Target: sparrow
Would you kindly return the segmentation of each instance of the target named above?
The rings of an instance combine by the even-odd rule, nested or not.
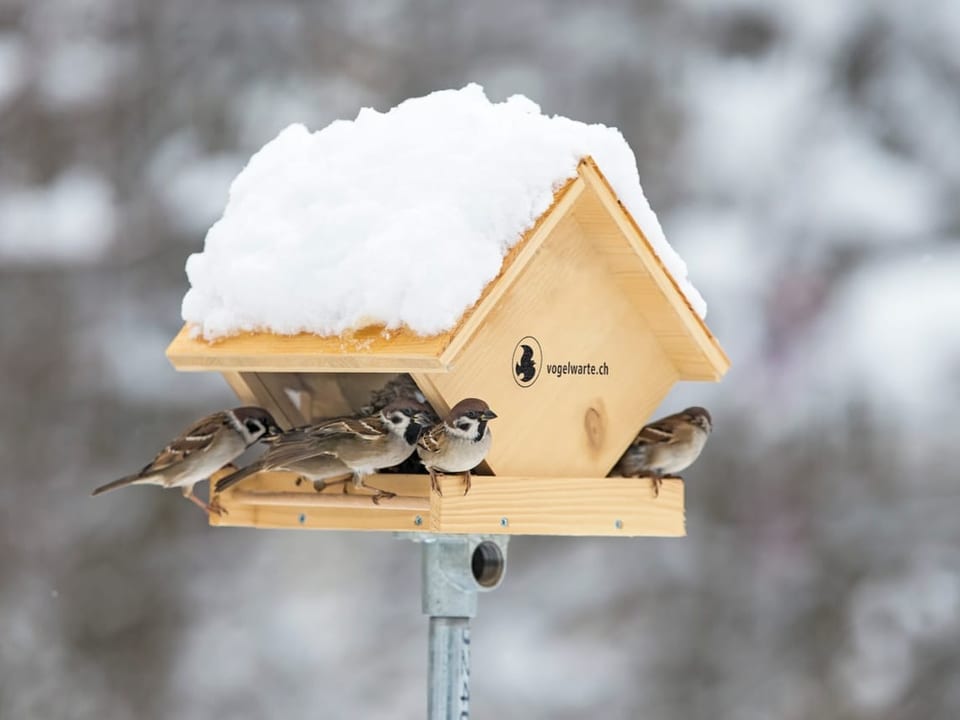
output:
[[[426,421],[420,423],[423,428],[430,427],[441,419],[426,403],[426,399],[419,388],[408,374],[399,374],[388,381],[383,387],[373,390],[370,395],[369,403],[360,409],[361,415],[368,416],[376,414],[394,400],[402,398],[414,399],[425,406]],[[424,469],[415,453],[411,453],[409,457],[400,464],[384,469],[379,472],[413,474],[422,473]]]
[[[269,435],[279,433],[280,429],[269,412],[259,407],[246,406],[214,413],[196,422],[175,438],[136,474],[130,475],[98,487],[92,492],[93,496],[121,487],[143,484],[159,485],[165,488],[180,487],[185,497],[206,511],[219,514],[224,511],[213,503],[207,504],[193,494],[195,484],[206,479],[213,473],[238,457],[250,446]]]
[[[377,492],[372,501],[378,504],[380,499],[396,495],[365,484],[364,477],[376,471],[402,462],[413,453],[416,441],[428,424],[429,408],[411,398],[393,400],[377,414],[362,418],[336,418],[290,430],[269,440],[270,445],[263,455],[254,463],[223,478],[216,485],[216,491],[221,492],[235,485],[252,474],[262,471],[282,471],[295,472],[314,483],[316,490],[324,490],[330,480],[351,475],[356,488],[369,487]]]
[[[371,416],[375,415],[392,402],[401,399],[413,399],[426,407],[426,398],[409,374],[399,374],[394,376],[381,387],[374,390],[370,393],[370,402],[360,409],[361,416]]]
[[[664,477],[671,477],[690,466],[700,455],[712,430],[712,420],[710,414],[705,408],[694,406],[651,423],[643,427],[611,472],[611,476],[636,477],[650,477],[653,482],[654,492],[657,497]]]
[[[421,436],[417,444],[417,453],[431,477],[431,488],[442,496],[437,479],[437,473],[464,473],[465,486],[464,495],[471,489],[471,470],[485,459],[493,439],[487,423],[497,416],[482,399],[468,398],[460,401],[453,407],[445,420],[434,425]]]

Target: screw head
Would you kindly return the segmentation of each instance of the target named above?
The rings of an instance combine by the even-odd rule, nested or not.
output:
[[[623,525],[623,521],[619,519],[617,519],[614,524],[616,529],[622,529]]]
[[[509,521],[507,517],[503,517],[500,519],[500,523],[501,527],[506,527],[509,525]]]
[[[423,522],[423,520],[421,516],[420,515],[416,515],[413,522],[417,526],[421,526]]]
[[[306,519],[306,515],[304,513],[300,513],[298,517],[298,520],[300,524],[304,524]]]

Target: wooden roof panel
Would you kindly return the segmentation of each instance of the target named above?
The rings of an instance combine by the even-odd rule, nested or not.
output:
[[[383,326],[371,326],[340,336],[323,337],[304,333],[290,337],[265,333],[247,333],[210,342],[192,336],[191,327],[185,326],[167,349],[167,356],[178,370],[200,370],[258,372],[446,372],[502,297],[562,219],[572,213],[605,258],[612,273],[653,330],[682,379],[718,380],[728,369],[730,362],[702,319],[694,311],[640,229],[618,199],[594,161],[587,156],[579,165],[578,174],[556,192],[553,205],[506,255],[500,272],[451,331],[430,337],[418,336],[407,328],[385,332]]]

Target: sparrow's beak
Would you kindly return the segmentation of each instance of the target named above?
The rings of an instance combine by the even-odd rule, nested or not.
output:
[[[482,413],[481,418],[486,421],[494,419],[498,417],[492,410],[487,409]]]

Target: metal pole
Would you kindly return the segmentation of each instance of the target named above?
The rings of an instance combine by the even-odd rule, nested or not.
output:
[[[430,617],[429,624],[428,688],[428,720],[455,718],[469,718],[469,661],[470,627],[468,618]]]
[[[469,719],[470,635],[469,620],[477,614],[477,592],[493,590],[501,583],[505,571],[508,536],[440,536],[421,535],[414,537],[423,544],[422,608],[429,617],[428,691],[427,720],[465,720]]]

